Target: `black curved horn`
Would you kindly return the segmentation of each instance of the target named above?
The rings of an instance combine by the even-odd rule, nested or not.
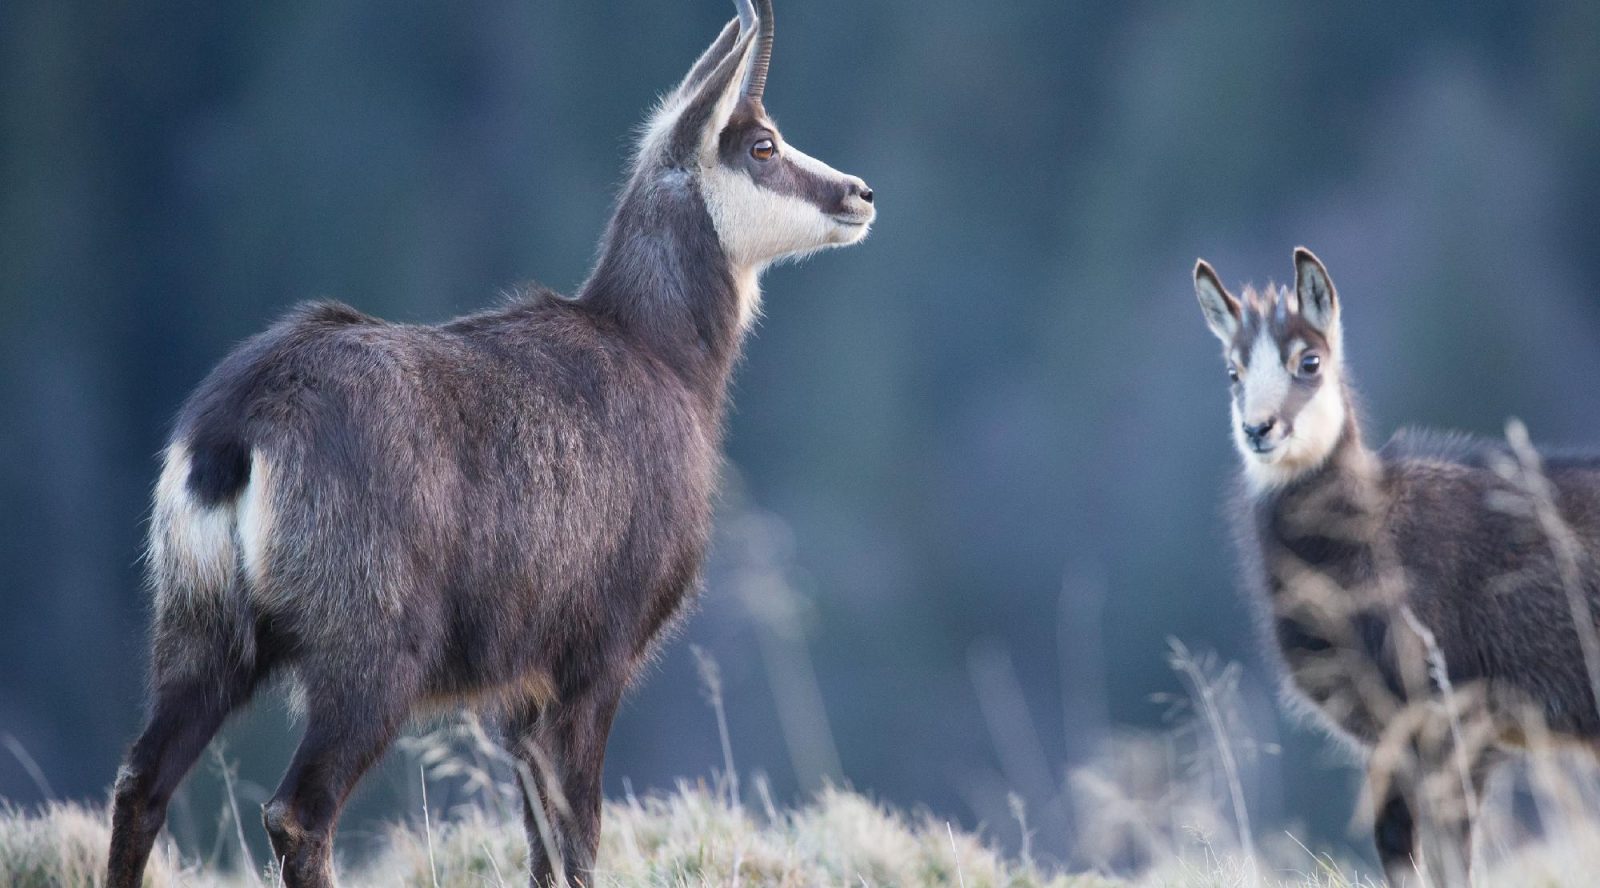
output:
[[[757,44],[744,81],[743,94],[749,99],[760,101],[763,95],[772,53],[774,30],[772,0],[735,0],[741,25],[747,32],[752,20],[758,25]]]

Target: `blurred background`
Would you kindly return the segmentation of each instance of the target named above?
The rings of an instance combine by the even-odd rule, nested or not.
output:
[[[737,378],[723,516],[700,607],[623,710],[610,745],[608,789],[640,792],[711,774],[723,758],[690,643],[717,661],[737,769],[767,775],[779,801],[798,801],[830,779],[1017,844],[1009,794],[1025,802],[1036,852],[1081,865],[1081,771],[1116,774],[1128,744],[1171,735],[1169,639],[1241,664],[1237,715],[1252,825],[1343,854],[1369,854],[1350,826],[1357,776],[1319,734],[1282,714],[1236,585],[1223,502],[1232,471],[1223,365],[1193,301],[1189,270],[1202,254],[1233,284],[1291,276],[1290,248],[1309,244],[1327,263],[1343,295],[1349,348],[1375,442],[1405,422],[1497,434],[1515,414],[1544,442],[1600,442],[1600,227],[1600,6],[1592,3],[1131,3],[781,0],[768,104],[793,142],[876,189],[881,219],[868,243],[767,274],[765,315]],[[137,563],[157,453],[180,400],[231,347],[302,299],[335,298],[396,321],[434,322],[493,303],[504,288],[532,278],[569,292],[584,278],[639,123],[732,13],[726,1],[560,0],[88,3],[11,0],[0,5],[0,710],[0,797],[102,799],[141,718],[146,604]],[[244,802],[264,800],[292,752],[294,727],[272,696],[223,734]],[[217,768],[204,765],[173,812],[179,841],[203,850],[217,833]],[[366,785],[344,836],[400,816],[416,769],[391,765]]]

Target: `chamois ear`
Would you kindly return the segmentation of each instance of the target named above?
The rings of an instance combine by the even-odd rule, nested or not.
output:
[[[733,46],[683,99],[683,105],[672,128],[667,150],[671,162],[683,167],[693,166],[714,154],[718,137],[730,118],[742,94],[742,79],[755,43],[753,30],[746,30],[741,27]]]
[[[741,33],[741,20],[736,17],[728,22],[714,41],[702,54],[679,85],[672,91],[668,103],[681,102],[692,96],[716,67],[729,53]]]
[[[1231,343],[1239,328],[1241,312],[1239,303],[1224,287],[1214,269],[1203,259],[1198,259],[1194,271],[1196,295],[1209,328],[1226,345]]]
[[[1324,264],[1306,247],[1297,247],[1294,252],[1296,276],[1296,290],[1301,317],[1324,334],[1332,334],[1339,320],[1339,308],[1335,290]]]

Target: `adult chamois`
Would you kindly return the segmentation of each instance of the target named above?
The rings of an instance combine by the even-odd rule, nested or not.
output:
[[[1296,250],[1294,288],[1247,289],[1236,299],[1204,260],[1195,269],[1195,288],[1208,326],[1223,343],[1232,396],[1231,429],[1244,468],[1236,513],[1242,558],[1272,648],[1286,669],[1291,692],[1367,756],[1374,836],[1390,881],[1461,885],[1469,875],[1472,817],[1493,763],[1538,738],[1575,739],[1590,747],[1600,735],[1596,693],[1600,662],[1596,615],[1600,615],[1600,456],[1538,455],[1515,428],[1505,443],[1403,431],[1376,452],[1365,445],[1347,377],[1339,298],[1323,264],[1304,248]]]
[[[116,780],[108,885],[136,887],[175,788],[225,719],[271,675],[290,675],[306,701],[306,734],[263,817],[285,883],[293,888],[331,886],[334,825],[352,787],[415,713],[466,705],[493,714],[534,777],[552,774],[525,803],[534,885],[591,869],[599,832],[603,751],[619,699],[667,624],[692,593],[709,534],[730,373],[758,307],[760,274],[773,261],[862,240],[875,216],[871,189],[788,145],[762,107],[774,32],[771,0],[737,0],[738,13],[649,118],[591,274],[572,299],[537,290],[501,307],[432,327],[389,324],[336,303],[303,306],[226,357],[180,409],[156,490],[147,557],[154,602],[150,715]],[[549,825],[558,856],[547,855],[540,820]]]

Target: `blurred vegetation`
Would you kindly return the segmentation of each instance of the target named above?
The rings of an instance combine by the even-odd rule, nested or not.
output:
[[[1514,413],[1546,441],[1599,441],[1600,243],[1591,211],[1600,186],[1600,12],[1595,3],[1138,3],[781,1],[769,103],[794,143],[873,184],[882,219],[868,244],[767,275],[766,319],[748,346],[730,429],[731,495],[701,610],[684,632],[719,658],[740,766],[765,770],[779,799],[802,798],[832,777],[1019,844],[1007,794],[1044,806],[1123,729],[1161,723],[1168,636],[1249,660],[1252,618],[1236,593],[1221,500],[1231,469],[1221,365],[1192,301],[1188,270],[1202,253],[1232,282],[1288,276],[1293,245],[1316,248],[1342,290],[1350,350],[1377,436],[1406,421],[1495,434]],[[181,398],[231,345],[303,298],[335,297],[394,320],[435,321],[482,305],[527,277],[569,290],[584,276],[636,125],[731,13],[724,3],[554,0],[117,4],[8,0],[0,8],[0,720],[64,799],[100,798],[139,719],[145,606],[137,561],[155,455]],[[1270,677],[1254,665],[1241,678],[1242,718],[1275,754],[1258,757],[1245,785],[1258,830],[1296,826],[1315,848],[1349,849],[1354,778],[1316,736],[1279,718]],[[703,711],[687,646],[677,642],[619,719],[610,752],[609,786],[660,787],[719,763],[714,724]],[[286,720],[269,705],[228,731],[248,800],[264,798],[293,747]],[[185,842],[210,843],[217,782],[201,776],[173,817]],[[0,797],[26,802],[46,795],[18,762],[0,751]],[[1069,858],[1076,815],[1059,807],[1038,842]],[[392,818],[405,774],[378,777],[368,807]]]

